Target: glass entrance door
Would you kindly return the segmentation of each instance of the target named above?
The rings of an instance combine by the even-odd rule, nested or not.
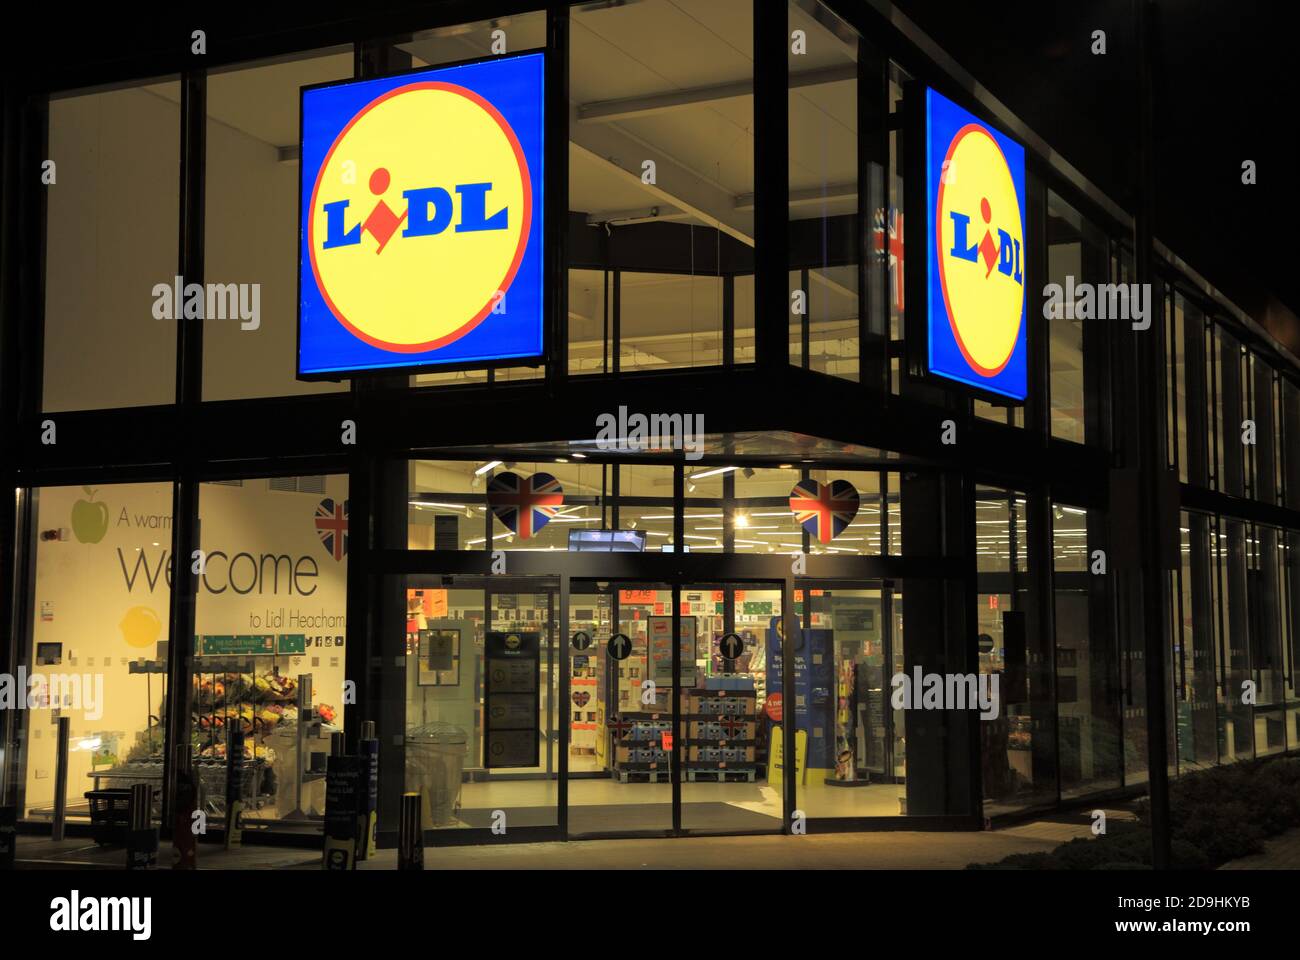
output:
[[[662,583],[575,580],[571,583],[567,640],[569,738],[568,743],[568,835],[591,836],[670,832],[673,827],[671,646],[666,642],[671,633],[672,587]]]
[[[558,824],[559,710],[556,701],[559,667],[564,661],[560,650],[558,577],[408,576],[403,584],[406,618],[404,656],[405,790],[421,794],[424,830],[538,828]]]
[[[693,663],[688,667],[683,656],[683,690],[678,743],[681,754],[681,826],[684,831],[741,833],[780,832],[783,816],[782,725],[784,693],[781,682],[782,594],[781,584],[716,582],[681,586],[679,602],[683,637],[694,647]]]

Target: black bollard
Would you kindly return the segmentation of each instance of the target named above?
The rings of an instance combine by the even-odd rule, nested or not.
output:
[[[16,830],[17,808],[13,806],[0,807],[0,870],[11,870],[15,868],[16,858]]]
[[[416,792],[409,792],[402,795],[399,822],[398,857],[398,870],[424,870],[422,815],[422,803],[420,794]]]
[[[51,837],[55,842],[64,840],[66,817],[66,799],[68,780],[68,759],[70,728],[70,719],[61,715],[57,720],[57,741],[54,810]]]
[[[172,834],[173,856],[173,869],[197,869],[197,841],[195,831],[195,814],[198,804],[198,789],[191,762],[190,751],[185,745],[178,745],[174,751],[176,775],[175,810]]]
[[[129,807],[126,849],[127,869],[147,869],[156,866],[159,841],[159,831],[152,821],[152,785],[145,783],[136,783],[131,786],[131,795]]]

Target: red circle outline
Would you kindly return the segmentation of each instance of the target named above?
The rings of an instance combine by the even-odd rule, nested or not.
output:
[[[956,325],[946,282],[946,274],[942,252],[944,247],[942,235],[943,213],[943,199],[946,183],[941,176],[936,199],[936,259],[938,264],[940,284],[948,321],[956,343],[968,365],[983,376],[991,378],[1001,373],[1010,361],[1020,337],[1020,329],[1023,324],[1023,311],[1006,357],[995,367],[985,367],[975,361],[966,346]],[[983,133],[995,147],[1010,176],[1009,166],[999,144],[986,127],[977,123],[967,123],[955,134],[950,144],[940,169],[946,171],[960,141],[969,133],[978,132]],[[1015,185],[1012,177],[1013,191]]]
[[[337,320],[356,337],[373,346],[390,352],[415,353],[435,349],[462,338],[480,324],[492,310],[497,292],[505,292],[513,281],[525,252],[531,231],[532,197],[530,172],[520,144],[512,128],[495,106],[477,93],[459,85],[438,81],[421,81],[394,88],[380,95],[360,109],[338,134],[321,162],[313,188],[308,226],[308,236],[311,265],[318,292]],[[400,344],[383,341],[360,330],[347,319],[329,296],[317,265],[314,231],[317,201],[321,180],[335,150],[355,124],[371,110],[392,97],[419,89],[440,90],[462,96],[478,105],[500,126],[515,154],[522,181],[523,209],[519,242],[510,266],[502,281],[484,306],[468,321],[450,333],[430,341],[416,344]]]

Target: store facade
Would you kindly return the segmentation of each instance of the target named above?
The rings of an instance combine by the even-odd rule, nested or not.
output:
[[[84,791],[143,780],[159,787],[158,817],[169,827],[180,773],[195,771],[218,831],[229,730],[244,732],[245,830],[317,842],[323,810],[323,756],[335,731],[353,752],[368,721],[380,741],[379,840],[393,844],[402,793],[420,793],[429,843],[863,829],[977,829],[987,821],[1147,790],[1152,763],[1170,773],[1298,749],[1300,709],[1293,672],[1300,643],[1300,374],[1295,356],[1156,240],[1149,259],[1133,214],[1116,206],[884,4],[646,1],[630,4],[442,4],[212,38],[211,53],[177,52],[82,66],[5,97],[1,388],[14,513],[2,517],[7,672],[79,676],[66,762],[68,817],[85,813]],[[533,160],[534,233],[508,296],[537,321],[541,355],[522,339],[497,359],[330,374],[304,365],[302,272],[304,164],[329,168],[312,141],[305,94],[456,64],[519,63],[540,50],[539,126],[518,148]],[[971,220],[929,178],[926,135],[945,109],[986,123],[1004,156],[1021,147],[1018,226],[983,218],[1006,235],[980,273],[1029,291],[994,385],[938,376],[930,283],[925,223]],[[29,830],[49,829],[58,790],[57,698],[2,711],[2,794]],[[1042,309],[1047,287],[1150,283],[1146,320]],[[972,691],[997,689],[996,710],[898,701],[898,677],[970,677]],[[234,289],[222,318],[184,316],[179,293],[188,282]],[[352,203],[385,192],[361,158]],[[673,429],[637,432],[637,414]]]

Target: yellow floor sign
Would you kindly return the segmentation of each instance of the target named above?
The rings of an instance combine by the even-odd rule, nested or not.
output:
[[[769,751],[768,784],[778,783],[783,774],[783,732],[781,727],[773,726]],[[796,772],[796,781],[800,784],[806,783],[807,730],[797,730],[795,746]]]

